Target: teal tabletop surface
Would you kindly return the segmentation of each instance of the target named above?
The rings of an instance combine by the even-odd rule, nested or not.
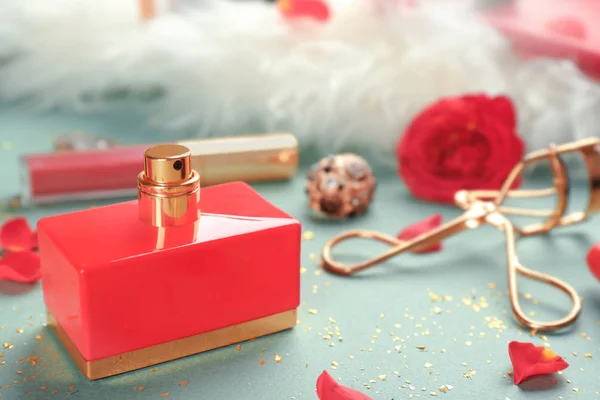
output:
[[[292,330],[213,351],[90,383],[81,375],[46,324],[41,284],[26,285],[0,281],[0,399],[71,399],[75,400],[170,399],[244,400],[259,399],[316,399],[315,383],[320,373],[326,369],[335,379],[376,399],[481,399],[485,400],[554,399],[600,399],[600,283],[592,277],[584,260],[589,247],[600,239],[600,218],[544,236],[520,239],[517,248],[523,264],[566,280],[576,288],[584,299],[584,309],[577,323],[560,333],[538,333],[519,327],[510,310],[503,234],[491,227],[483,227],[446,240],[440,252],[424,255],[403,255],[357,277],[339,277],[322,270],[318,262],[321,248],[330,237],[344,230],[359,228],[374,229],[394,235],[407,225],[439,212],[446,220],[459,215],[459,209],[416,201],[410,196],[393,171],[377,171],[378,184],[376,197],[367,216],[343,222],[320,221],[310,218],[302,186],[307,163],[317,160],[308,153],[301,153],[303,165],[297,177],[287,182],[267,183],[252,185],[267,199],[299,220],[308,234],[302,239],[301,299],[297,326]],[[143,123],[143,113],[132,108],[85,115],[67,112],[36,113],[23,106],[0,106],[0,201],[19,193],[18,158],[23,153],[51,151],[54,135],[80,130],[114,138],[125,144],[167,140],[167,136]],[[563,373],[535,378],[518,387],[512,382],[508,343],[515,340],[549,347],[571,365]],[[554,319],[567,313],[570,306],[567,297],[553,288],[520,278],[521,299],[527,313],[541,319]],[[116,200],[54,205],[4,212],[2,219],[23,214],[33,226],[40,217],[107,204]],[[335,254],[354,259],[375,255],[386,248],[382,245],[359,241],[345,245]],[[575,202],[582,204],[587,195],[584,186],[575,184],[572,190]],[[542,184],[544,173],[532,177],[534,184]],[[217,307],[215,303],[198,306]]]

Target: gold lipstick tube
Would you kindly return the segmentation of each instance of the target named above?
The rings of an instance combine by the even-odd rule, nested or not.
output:
[[[272,134],[185,141],[180,141],[176,143],[190,149],[192,161],[192,168],[201,173],[201,186],[208,186],[216,184],[234,181],[257,182],[289,179],[296,174],[298,166],[298,144],[294,134]]]

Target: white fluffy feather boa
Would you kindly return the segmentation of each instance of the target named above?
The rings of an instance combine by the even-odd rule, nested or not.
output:
[[[297,134],[302,144],[315,145],[331,153],[350,146],[390,152],[407,123],[426,105],[443,96],[475,92],[509,94],[517,106],[520,132],[526,140],[529,150],[597,134],[600,120],[600,86],[586,79],[571,62],[552,60],[521,61],[513,52],[507,40],[467,8],[449,8],[428,0],[409,12],[397,9],[393,0],[331,0],[332,19],[326,24],[285,21],[274,4],[258,2],[203,1],[144,23],[138,19],[137,0],[0,0],[0,96],[5,99],[31,99],[41,106],[58,106],[84,110],[106,103],[104,94],[118,89],[135,93],[157,88],[163,93],[148,111],[169,130],[194,129],[199,136],[246,133],[249,129],[267,131],[289,130]]]

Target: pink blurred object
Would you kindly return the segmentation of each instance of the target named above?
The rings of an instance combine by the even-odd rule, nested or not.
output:
[[[523,56],[534,57],[565,58],[573,60],[583,72],[595,79],[600,79],[600,1],[588,0],[515,0],[484,10],[484,17],[512,41],[516,48]]]
[[[328,21],[330,17],[330,11],[328,5],[324,2],[320,0],[278,0],[277,3],[282,15],[288,18],[310,18],[320,22]]]

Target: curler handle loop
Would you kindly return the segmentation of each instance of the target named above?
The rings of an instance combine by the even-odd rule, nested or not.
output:
[[[493,211],[491,203],[478,203],[478,206],[474,206],[458,217],[431,231],[422,234],[411,240],[407,241],[400,240],[395,237],[380,232],[365,230],[354,230],[348,231],[336,236],[326,243],[323,249],[322,256],[323,268],[333,273],[341,275],[351,275],[357,272],[370,268],[395,256],[404,252],[428,247],[440,242],[446,238],[464,230],[476,228],[482,224],[489,213]],[[362,262],[351,265],[347,265],[333,259],[332,251],[335,246],[344,241],[353,238],[360,238],[374,240],[390,245],[392,248],[380,255]]]

